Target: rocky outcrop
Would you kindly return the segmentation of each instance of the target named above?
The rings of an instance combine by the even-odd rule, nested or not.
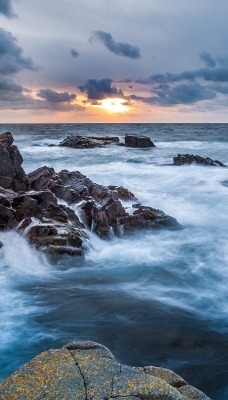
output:
[[[185,400],[189,399],[202,400],[210,400],[205,394],[193,387],[187,384],[185,380],[173,372],[169,370],[157,367],[132,368],[119,364],[115,359],[111,352],[105,347],[94,342],[87,341],[83,342],[74,342],[67,345],[60,349],[48,351],[40,354],[22,368],[0,383],[0,398],[4,400],[23,399],[27,400],[31,399],[36,400],[45,398],[59,400],[102,400],[106,399],[145,400]]]
[[[85,242],[88,238],[85,232],[85,225],[81,223],[73,210],[66,206],[58,203],[56,196],[50,190],[36,191],[32,191],[25,193],[17,193],[7,189],[0,188],[0,230],[16,228],[19,232],[25,233],[30,242],[35,245],[38,249],[48,252],[61,254],[65,253],[73,255],[82,255]]]
[[[142,229],[159,229],[164,228],[177,229],[181,227],[176,220],[159,210],[139,204],[133,193],[123,187],[115,186],[105,186],[96,184],[78,171],[72,172],[65,170],[56,173],[54,169],[44,166],[26,176],[21,166],[22,158],[18,149],[14,150],[17,158],[10,158],[13,140],[12,135],[8,133],[2,136],[2,148],[8,158],[0,158],[0,167],[5,174],[0,176],[0,180],[8,185],[0,187],[0,229],[2,230],[14,228],[25,235],[33,245],[45,252],[60,254],[82,255],[89,238],[89,231],[93,231],[103,239],[108,239],[114,235],[120,235]],[[18,175],[12,174],[17,165],[22,181],[18,180]],[[7,176],[6,164],[11,162],[13,166]],[[14,159],[18,160],[18,165]]]
[[[146,148],[151,147],[155,147],[154,143],[153,143],[149,137],[141,135],[130,134],[126,134],[125,139],[125,144],[127,147]]]
[[[96,137],[80,136],[68,136],[67,138],[62,141],[59,145],[60,146],[76,148],[83,149],[101,147],[107,146],[106,145],[114,143],[115,144],[119,143],[119,139],[118,137],[100,136]]]
[[[52,168],[42,167],[28,175],[29,184],[31,189],[36,190],[49,190],[54,193],[57,197],[71,204],[80,203],[78,210],[83,221],[90,230],[92,230],[102,238],[108,238],[113,234],[118,235],[139,229],[165,228],[179,228],[180,226],[175,219],[165,214],[160,210],[154,209],[150,207],[146,207],[136,204],[132,207],[127,208],[123,206],[121,200],[136,200],[133,194],[126,189],[116,186],[110,186],[108,187],[96,184],[79,172],[70,172],[66,170],[61,171],[57,174]]]
[[[17,147],[18,146],[13,145],[14,140],[12,134],[9,132],[5,132],[7,133],[0,134],[0,186],[6,189],[11,189],[17,192],[22,191],[27,189],[28,185],[26,174],[21,166],[23,162],[23,159]]]
[[[183,154],[178,154],[178,156],[174,157],[173,160],[173,165],[178,166],[184,165],[197,164],[207,166],[220,166],[225,167],[225,165],[221,162],[217,160],[212,160],[211,158],[207,157],[205,158],[197,155]]]

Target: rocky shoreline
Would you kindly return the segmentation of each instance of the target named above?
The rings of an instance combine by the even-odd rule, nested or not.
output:
[[[73,342],[66,345],[60,349],[50,350],[40,354],[22,368],[0,383],[0,396],[1,400],[25,399],[26,400],[47,399],[64,400],[109,400],[113,399],[122,400],[210,400],[206,395],[194,387],[190,385],[182,378],[170,370],[153,366],[140,367],[140,368],[124,366],[118,363],[110,351],[104,346],[94,342],[88,341],[81,342]]]
[[[13,143],[13,136],[8,132],[0,135],[0,230],[15,229],[26,236],[30,243],[40,250],[50,253],[76,255],[82,255],[86,246],[91,231],[104,239],[108,239],[115,235],[119,236],[139,230],[146,229],[181,229],[180,223],[160,210],[139,204],[133,193],[122,187],[97,185],[78,171],[72,172],[65,170],[56,173],[54,169],[44,166],[26,175],[22,167],[23,159],[18,149]]]

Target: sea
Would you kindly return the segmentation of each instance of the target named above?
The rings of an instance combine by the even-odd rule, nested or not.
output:
[[[0,378],[3,379],[39,353],[50,348],[58,348],[71,341],[88,339],[107,345],[121,364],[133,366],[155,365],[173,370],[214,400],[227,400],[228,394],[228,169],[220,167],[209,167],[194,165],[175,167],[171,165],[173,157],[180,153],[190,153],[217,159],[228,165],[228,124],[138,124],[0,124],[0,132],[11,131],[24,159],[23,167],[27,173],[44,165],[52,167],[58,172],[63,169],[79,171],[95,182],[104,185],[116,185],[125,187],[132,191],[142,204],[160,209],[177,219],[184,229],[175,231],[142,231],[130,236],[114,237],[109,240],[102,240],[92,233],[90,244],[83,259],[79,257],[62,257],[54,262],[28,244],[25,238],[14,231],[0,232],[0,239],[5,245],[0,251]],[[102,135],[118,136],[122,142],[126,133],[132,133],[150,136],[157,148],[139,149],[110,145],[104,148],[86,149],[74,149],[57,146],[61,140],[72,134],[89,136]]]

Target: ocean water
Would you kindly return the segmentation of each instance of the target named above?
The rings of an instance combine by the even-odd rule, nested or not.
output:
[[[94,234],[84,259],[64,257],[55,264],[49,262],[44,255],[32,248],[25,239],[13,231],[0,233],[0,239],[5,245],[0,251],[0,378],[2,379],[43,350],[58,347],[70,341],[88,339],[100,342],[109,347],[118,360],[124,364],[137,366],[154,365],[172,369],[203,391],[214,400],[224,400],[228,398],[228,288],[228,186],[223,184],[228,178],[228,169],[215,167],[189,166],[175,167],[168,165],[178,153],[192,153],[217,159],[228,165],[228,124],[50,124],[29,125],[0,125],[0,132],[11,131],[24,158],[24,169],[29,172],[43,165],[52,166],[57,171],[63,169],[78,170],[97,183],[107,185],[121,185],[132,191],[142,204],[160,209],[177,219],[185,228],[180,231],[144,232],[104,242]],[[149,149],[133,149],[113,145],[100,149],[79,150],[52,146],[70,134],[93,135],[114,135],[123,140],[125,132],[149,135],[158,147]]]

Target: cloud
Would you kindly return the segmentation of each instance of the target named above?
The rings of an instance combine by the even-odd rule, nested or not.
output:
[[[43,99],[45,99],[49,102],[56,103],[66,102],[70,102],[75,99],[76,99],[77,96],[74,94],[70,94],[67,92],[62,92],[62,93],[54,91],[50,89],[41,89],[37,94],[37,96]]]
[[[0,109],[3,110],[7,109],[12,110],[46,110],[62,112],[84,110],[85,108],[80,105],[71,103],[72,99],[76,98],[76,95],[70,95],[67,93],[59,93],[51,91],[53,95],[52,99],[55,97],[56,100],[50,100],[51,96],[49,91],[49,99],[48,101],[48,96],[42,98],[42,100],[38,99],[34,99],[29,93],[29,90],[9,79],[0,78]],[[46,90],[50,91],[50,89]]]
[[[112,79],[106,78],[104,79],[99,80],[93,79],[89,79],[84,86],[79,86],[79,88],[82,92],[86,92],[89,100],[100,100],[109,97],[124,97],[123,91],[116,88],[112,86]]]
[[[2,14],[7,17],[10,18],[15,16],[14,12],[13,11],[12,4],[11,0],[0,0],[0,14]]]
[[[212,67],[213,69],[216,65],[216,61],[209,53],[204,51],[200,55],[201,60],[205,62],[207,66],[208,67]]]
[[[189,105],[193,104],[200,101],[214,99],[216,96],[216,92],[195,82],[191,82],[184,84],[178,84],[177,86],[171,87],[167,84],[163,85],[159,85],[157,88],[153,89],[154,96],[147,97],[143,97],[134,95],[129,96],[131,100],[140,100],[146,103],[163,106],[173,106],[182,104]]]
[[[73,58],[77,58],[79,55],[79,51],[78,53],[75,49],[71,49],[70,51],[71,55]]]
[[[137,80],[136,82],[145,84],[158,83],[173,83],[183,81],[194,81],[198,79],[201,79],[208,82],[221,82],[223,83],[228,82],[228,58],[219,58],[217,59],[220,65],[221,66],[217,66],[215,59],[207,52],[200,53],[200,58],[206,63],[207,67],[201,68],[194,70],[184,71],[180,73],[173,73],[155,74],[151,75],[148,79],[141,80]]]
[[[91,42],[98,40],[102,42],[108,50],[117,55],[127,57],[131,59],[136,59],[140,58],[140,49],[137,47],[127,43],[117,42],[114,40],[111,34],[103,31],[96,31],[92,36],[90,39]]]
[[[22,48],[17,45],[17,40],[11,33],[7,31],[0,27],[0,74],[13,74],[18,72],[24,69],[33,70],[37,69],[34,64],[31,58],[23,57],[23,52]]]

